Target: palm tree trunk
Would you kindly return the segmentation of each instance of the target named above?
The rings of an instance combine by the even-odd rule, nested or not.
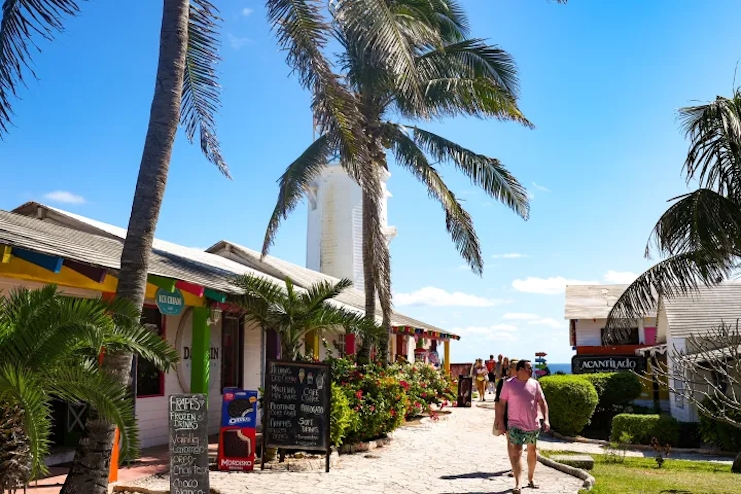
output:
[[[374,227],[373,216],[373,199],[363,190],[362,197],[362,217],[363,247],[362,246],[365,301],[365,317],[375,321],[376,301],[375,278],[376,276],[373,258],[374,254],[372,242],[369,241],[370,237],[369,230]],[[363,337],[358,353],[358,361],[361,363],[366,363],[370,361],[371,342],[370,338]]]
[[[165,190],[171,156],[179,121],[188,32],[189,0],[164,0],[157,75],[154,96],[126,239],[123,248],[117,292],[117,296],[131,301],[138,307],[142,307],[145,297],[149,260],[156,226]],[[114,433],[114,427],[104,421],[93,418],[86,425],[86,429],[75,453],[74,461],[60,494],[106,494]],[[124,385],[128,385],[132,359],[130,354],[111,354],[105,356],[104,367]]]

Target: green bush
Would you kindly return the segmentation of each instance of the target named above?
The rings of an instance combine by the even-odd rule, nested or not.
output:
[[[594,412],[598,402],[598,395],[593,385],[585,379],[571,375],[555,375],[542,378],[539,380],[549,406],[551,427],[562,434],[571,436],[579,434],[589,422]]]
[[[415,363],[413,364],[396,364],[388,370],[399,379],[399,383],[403,387],[410,402],[405,418],[409,419],[427,414],[434,418],[435,414],[432,405],[442,408],[455,399],[457,395],[452,391],[453,385],[451,380],[441,372],[429,364]]]
[[[680,430],[680,435],[678,447],[683,448],[699,448],[702,444],[702,436],[700,430],[700,424],[693,422],[679,422]]]
[[[654,414],[647,415],[627,414],[619,414],[614,417],[612,421],[611,440],[616,442],[624,432],[632,435],[635,444],[642,444],[646,445],[650,444],[652,437],[656,437],[661,444],[668,444],[675,446],[679,444],[680,428],[679,422],[671,416]]]
[[[731,452],[736,452],[741,451],[741,428],[735,427],[727,423],[718,421],[701,413],[699,427],[702,440],[706,443],[724,451]],[[730,418],[741,424],[741,412],[728,412]],[[707,398],[703,401],[703,405],[712,411],[716,411],[717,407]]]
[[[347,433],[348,429],[357,428],[359,420],[359,416],[350,407],[350,403],[342,388],[333,382],[331,388],[330,432],[330,440],[334,446],[340,446]]]
[[[639,397],[642,390],[642,385],[639,377],[631,372],[614,372],[612,373],[578,374],[578,376],[591,382],[597,392],[599,399],[598,408],[608,410],[615,405],[626,405]]]

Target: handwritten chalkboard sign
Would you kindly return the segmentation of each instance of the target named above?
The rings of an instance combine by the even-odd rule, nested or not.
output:
[[[179,394],[169,396],[169,416],[170,490],[171,494],[209,494],[208,428],[207,400],[205,394]]]
[[[267,370],[264,400],[265,411],[264,420],[264,447],[269,448],[295,449],[311,451],[324,451],[327,455],[326,471],[329,471],[329,456],[331,451],[330,430],[331,375],[329,366],[322,364],[276,361],[270,360],[267,364]]]

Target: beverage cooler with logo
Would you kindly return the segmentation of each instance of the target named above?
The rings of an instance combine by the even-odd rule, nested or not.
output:
[[[256,445],[257,391],[226,388],[223,393],[222,412],[217,463],[219,471],[252,471],[254,467]]]

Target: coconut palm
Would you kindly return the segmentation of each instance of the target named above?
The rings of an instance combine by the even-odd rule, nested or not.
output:
[[[427,189],[429,195],[441,205],[445,213],[446,227],[459,252],[475,273],[481,274],[483,269],[481,246],[470,216],[439,174],[437,165],[452,165],[490,196],[507,206],[527,220],[529,208],[526,190],[497,159],[480,154],[417,126],[401,124],[395,119],[402,118],[416,122],[427,119],[466,115],[514,121],[531,126],[517,106],[518,84],[516,67],[510,56],[499,47],[487,45],[483,40],[469,37],[468,20],[456,0],[399,0],[385,2],[389,14],[387,30],[395,33],[388,50],[402,53],[410,59],[412,72],[404,72],[366,49],[366,39],[373,33],[371,17],[374,13],[364,1],[340,2],[334,10],[332,34],[342,47],[339,62],[345,83],[357,102],[365,125],[366,167],[372,169],[376,177],[388,168],[387,153],[391,153],[398,165],[412,173]],[[263,255],[267,253],[274,240],[279,225],[299,203],[308,187],[332,157],[337,157],[344,168],[351,170],[358,163],[345,156],[332,132],[324,132],[290,165],[279,180],[279,196],[265,236]],[[381,306],[384,327],[390,329],[391,301],[389,254],[381,229],[377,193],[361,184],[363,219],[363,262],[367,317],[375,318],[376,294]],[[364,342],[360,355],[368,354],[368,345]],[[386,360],[388,352],[381,350],[381,358]],[[387,337],[381,348],[388,348]]]
[[[164,0],[155,88],[128,228],[121,259],[117,296],[128,300],[140,308],[144,301],[150,253],[168,176],[169,164],[178,124],[182,125],[189,140],[197,139],[207,159],[225,175],[230,176],[216,136],[215,114],[219,107],[220,92],[215,67],[219,60],[217,51],[219,44],[218,29],[221,20],[215,5],[208,0]],[[322,14],[318,2],[311,0],[267,0],[270,20],[278,34],[279,42],[288,52],[288,62],[300,75],[302,84],[311,89],[314,99],[314,112],[322,129],[333,133],[349,155],[355,155],[359,148],[356,142],[363,129],[349,125],[358,121],[356,109],[331,71],[320,50],[324,43]],[[8,132],[13,112],[11,104],[28,74],[33,76],[31,54],[37,47],[36,36],[51,40],[56,32],[63,30],[65,20],[79,12],[79,2],[75,0],[3,0],[0,27],[0,137]],[[63,489],[64,494],[82,493],[101,494],[106,491],[110,455],[115,429],[103,420],[87,430],[88,441],[78,447],[73,466]],[[104,363],[106,369],[124,382],[131,365],[131,355],[108,353]],[[362,181],[362,169],[356,176]],[[96,449],[107,449],[107,455]]]
[[[741,88],[737,88],[731,98],[719,96],[710,103],[680,109],[678,115],[689,142],[689,149],[684,166],[687,182],[696,181],[698,188],[693,192],[677,197],[655,226],[647,244],[645,254],[649,259],[652,254],[665,258],[638,277],[626,290],[611,310],[607,326],[609,337],[619,336],[627,322],[641,318],[657,306],[660,297],[670,298],[686,294],[703,286],[714,286],[732,275],[741,260]]]
[[[0,366],[0,436],[3,440],[0,449],[0,490],[14,488],[45,472],[44,459],[48,452],[51,423],[51,399],[58,399],[70,402],[84,402],[90,405],[94,416],[102,417],[121,428],[122,456],[129,457],[135,454],[138,441],[132,402],[126,386],[100,368],[98,360],[101,351],[128,351],[138,353],[163,369],[177,361],[177,352],[159,337],[138,324],[138,311],[131,304],[119,301],[110,303],[87,299],[78,299],[62,296],[53,284],[37,290],[19,289],[0,299],[0,353],[3,357]]]
[[[314,332],[336,332],[341,329],[348,333],[359,334],[371,340],[378,336],[379,327],[371,323],[361,314],[331,303],[333,299],[352,286],[352,282],[346,279],[341,280],[334,284],[325,281],[317,282],[305,290],[297,289],[290,278],[286,278],[283,285],[259,276],[251,275],[244,275],[233,280],[233,284],[244,293],[232,298],[231,302],[241,308],[246,320],[255,322],[265,330],[271,329],[277,332],[280,338],[282,359],[296,360],[300,355],[301,347],[307,334]]]

